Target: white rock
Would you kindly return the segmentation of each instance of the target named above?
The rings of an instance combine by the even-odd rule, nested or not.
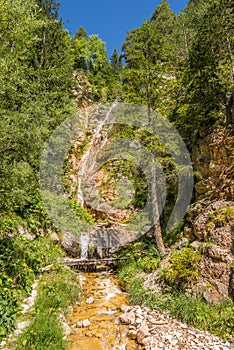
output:
[[[87,318],[85,321],[84,319],[82,323],[83,327],[89,327],[91,324],[89,320]]]
[[[150,334],[148,326],[146,322],[144,321],[143,321],[140,327],[137,332],[137,341],[141,344],[143,344],[144,337],[145,338],[147,337],[150,336]]]
[[[132,312],[128,312],[126,313],[125,313],[121,315],[120,314],[120,319],[122,323],[127,324],[134,324],[135,322],[135,314]]]
[[[77,329],[78,328],[81,328],[83,326],[83,322],[82,321],[78,321],[76,324]]]
[[[94,303],[94,298],[93,297],[89,297],[86,301],[87,304],[91,304]]]

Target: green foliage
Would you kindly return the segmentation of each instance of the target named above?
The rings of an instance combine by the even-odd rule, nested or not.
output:
[[[73,39],[72,44],[72,48],[74,63],[74,69],[81,70],[86,74],[88,82],[91,84],[92,88],[93,97],[95,101],[100,101],[105,102],[108,100],[112,100],[120,95],[119,89],[121,91],[119,74],[122,67],[121,60],[116,51],[113,55],[110,62],[108,62],[105,44],[97,35],[92,35],[88,38],[84,30],[80,28]]]
[[[117,254],[118,257],[126,259],[123,261],[124,268],[121,273],[121,279],[124,283],[128,281],[131,275],[135,276],[136,273],[142,271],[150,273],[156,270],[161,260],[160,255],[156,247],[153,239],[144,237],[137,241],[128,245],[129,246],[122,250]]]
[[[225,340],[233,341],[234,320],[233,322],[234,309],[232,301],[228,299],[216,306],[213,306],[207,303],[201,296],[193,297],[189,294],[180,291],[176,291],[171,294],[156,295],[150,306],[164,310],[165,308],[169,311],[171,316],[181,320],[186,323],[195,327],[207,330],[216,335],[221,336]]]
[[[234,214],[234,208],[232,207],[224,207],[226,208],[221,208],[216,210],[212,213],[209,216],[209,220],[208,225],[211,224],[215,225],[217,227],[221,227],[226,223],[229,221],[233,220]]]
[[[32,241],[26,239],[23,235],[18,235],[13,237],[5,236],[0,241],[0,312],[0,339],[8,333],[14,328],[16,315],[20,308],[20,303],[23,297],[27,296],[31,290],[31,286],[35,277],[43,266],[57,263],[57,258],[62,256],[63,254],[60,247],[54,244],[49,237],[40,237]]]
[[[41,11],[33,1],[16,0],[12,3],[8,1],[0,1],[1,12],[0,31],[0,63],[1,67],[0,76],[0,126],[1,130],[0,147],[0,155],[1,169],[0,174],[1,188],[0,195],[1,211],[23,211],[38,199],[38,174],[41,150],[45,141],[51,133],[53,129],[72,113],[73,109],[71,97],[72,77],[72,58],[70,46],[70,38],[68,32],[62,28],[62,23],[56,18],[58,4],[54,1],[38,3],[42,8]]]
[[[67,269],[60,269],[42,277],[39,285],[37,298],[35,304],[31,323],[24,331],[17,341],[16,349],[21,349],[23,348],[40,350],[47,349],[53,350],[60,349],[65,349],[66,342],[63,338],[63,330],[61,322],[58,317],[59,312],[67,313],[68,306],[73,304],[77,301],[80,291],[78,284],[77,274]]]
[[[6,213],[3,213],[0,217],[0,239],[1,239],[6,235],[11,233],[12,232],[16,231],[17,228],[24,223],[24,222],[21,217],[17,216],[15,213],[11,213],[10,215]]]
[[[184,220],[182,220],[175,229],[168,233],[167,232],[163,234],[163,236],[165,243],[169,245],[179,241],[179,240],[183,234]]]
[[[73,212],[79,219],[83,220],[88,223],[92,225],[94,224],[94,220],[92,216],[87,212],[87,210],[79,205],[76,200],[68,200],[68,203],[71,208]]]
[[[233,22],[231,19],[231,4],[229,0],[222,0],[212,1],[208,0],[206,1],[201,1],[196,4],[189,4],[187,10],[183,15],[184,26],[188,26],[192,45],[187,45],[187,59],[181,77],[181,93],[173,118],[178,126],[183,136],[187,138],[187,142],[191,144],[195,141],[198,134],[201,129],[209,132],[215,126],[224,124],[228,117],[225,115],[224,108],[227,103],[227,93],[232,90],[233,84],[233,39],[230,33],[233,32]],[[181,34],[185,32],[185,27]]]
[[[125,178],[129,180],[135,192],[131,202],[126,206],[133,205],[136,209],[143,208],[146,202],[148,194],[148,189],[145,185],[146,181],[145,175],[141,169],[131,160],[127,161],[117,160],[107,162],[103,168],[107,176],[106,181],[101,184],[100,189],[101,193],[104,194],[106,189],[113,188],[113,190],[116,190],[117,183]],[[119,199],[114,201],[113,204],[119,205],[123,206],[125,199],[123,195],[123,200]],[[118,137],[120,135],[118,132]]]
[[[173,253],[168,266],[167,266],[162,270],[160,272],[161,276],[166,283],[172,286],[177,287],[183,287],[193,282],[194,283],[196,282],[199,276],[199,263],[201,259],[201,253],[195,252],[193,248],[187,247]]]

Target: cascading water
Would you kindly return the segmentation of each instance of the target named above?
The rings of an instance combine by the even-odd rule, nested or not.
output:
[[[105,350],[112,350],[141,349],[134,340],[128,338],[128,325],[121,324],[119,316],[122,312],[121,309],[122,305],[128,303],[127,295],[118,286],[118,282],[111,272],[103,271],[103,266],[94,273],[86,273],[85,276],[80,275],[80,279],[83,292],[81,298],[68,317],[68,321],[72,331],[68,339],[68,350],[82,350],[86,349]],[[114,102],[105,117],[98,123],[88,150],[83,156],[80,163],[80,168],[78,176],[78,193],[77,195],[79,204],[84,207],[84,192],[86,196],[85,200],[87,207],[89,205],[91,185],[92,186],[92,177],[95,167],[98,162],[98,158],[99,152],[103,150],[108,141],[109,132],[113,124],[108,124],[113,108],[117,105]],[[83,233],[80,238],[81,252],[80,258],[84,260],[88,259],[88,247],[93,243],[92,236],[87,233]],[[82,190],[82,184],[85,184],[85,190]]]
[[[81,243],[81,255],[80,257],[82,260],[86,260],[88,258],[88,254],[89,240],[90,239],[88,235],[81,235],[80,241]]]
[[[79,175],[78,176],[78,191],[77,196],[78,202],[83,208],[84,206],[84,197],[83,192],[81,186],[83,181],[85,177],[87,178],[92,172],[96,163],[97,156],[100,151],[105,145],[108,139],[108,129],[103,138],[102,137],[103,127],[107,124],[113,109],[117,104],[118,103],[114,102],[106,115],[99,123],[94,133],[90,146],[88,150],[83,156],[81,160],[80,167]],[[109,129],[112,128],[110,124]]]

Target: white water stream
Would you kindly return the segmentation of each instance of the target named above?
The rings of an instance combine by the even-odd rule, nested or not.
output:
[[[94,133],[88,150],[83,156],[81,160],[79,173],[78,178],[78,203],[84,208],[84,198],[82,190],[82,183],[84,179],[91,175],[93,170],[96,163],[97,156],[100,151],[105,145],[108,139],[108,132],[111,128],[110,124],[108,130],[107,129],[104,136],[103,133],[103,127],[108,124],[108,121],[110,117],[111,113],[113,109],[117,104],[115,101],[111,106],[108,112],[104,118],[100,121]]]

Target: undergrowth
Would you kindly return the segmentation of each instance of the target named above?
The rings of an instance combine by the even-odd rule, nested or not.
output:
[[[30,294],[32,283],[42,267],[51,264],[57,264],[57,258],[63,256],[61,248],[52,241],[49,236],[39,237],[31,241],[23,236],[22,234],[10,237],[9,235],[0,239],[0,340],[15,328],[15,320],[19,311],[21,310],[21,301]]]
[[[64,334],[62,325],[58,315],[60,313],[66,314],[69,305],[73,304],[77,301],[80,291],[78,284],[77,274],[69,269],[61,268],[43,276],[40,280],[38,291],[38,295],[32,312],[30,325],[25,329],[22,335],[18,338],[15,349],[20,350],[24,349],[31,350],[31,349],[38,350],[65,350],[66,346],[66,342],[64,339]]]
[[[133,243],[123,250],[117,255],[126,258],[119,265],[119,276],[121,284],[129,294],[129,299],[132,304],[137,304],[146,306],[163,311],[168,311],[170,315],[188,324],[197,328],[209,331],[214,334],[220,336],[225,340],[229,340],[233,341],[234,327],[234,309],[233,302],[228,298],[219,305],[211,305],[207,303],[201,295],[194,297],[189,294],[183,289],[183,285],[191,281],[191,277],[196,280],[199,270],[193,267],[193,261],[198,267],[200,259],[200,255],[191,248],[185,248],[173,255],[171,264],[167,265],[163,271],[156,268],[160,261],[160,256],[146,238],[142,241]],[[153,271],[157,274],[161,273],[161,277],[164,282],[164,287],[160,292],[156,292],[144,289],[144,278],[140,276]],[[158,262],[151,265],[155,258]],[[155,250],[154,257],[151,253]],[[165,284],[168,283],[168,288]]]

